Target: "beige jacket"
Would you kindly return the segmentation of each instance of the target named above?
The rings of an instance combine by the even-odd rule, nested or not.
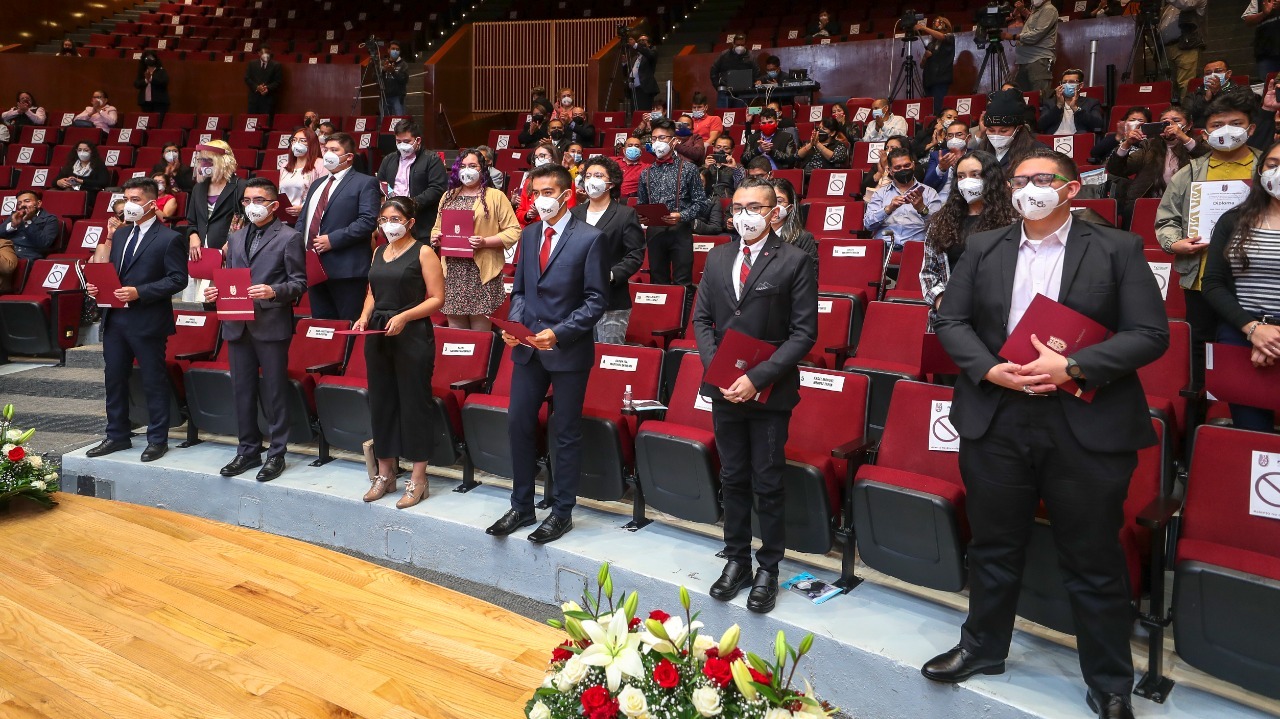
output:
[[[481,202],[476,204],[474,215],[476,235],[483,237],[499,237],[502,241],[505,249],[514,246],[520,237],[521,228],[509,201],[502,191],[491,188],[486,188]],[[480,272],[482,283],[488,283],[500,275],[505,263],[504,249],[492,248],[483,248],[475,251],[474,258]],[[433,241],[441,235],[441,216],[438,212],[431,234]],[[454,190],[445,193],[442,205],[449,200]],[[447,273],[447,261],[444,265]],[[488,210],[487,217],[485,210],[486,206]]]

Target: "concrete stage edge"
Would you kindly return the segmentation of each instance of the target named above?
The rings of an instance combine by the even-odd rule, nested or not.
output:
[[[556,603],[579,597],[584,582],[605,561],[612,563],[615,587],[641,591],[641,609],[678,609],[677,587],[687,586],[707,628],[717,635],[733,623],[742,625],[745,648],[770,657],[776,630],[785,630],[794,645],[808,631],[816,635],[813,651],[801,667],[820,695],[859,719],[917,719],[948,717],[999,719],[1088,717],[1076,654],[1066,647],[1017,632],[1005,675],[975,678],[959,686],[940,685],[921,678],[918,665],[956,644],[963,613],[866,581],[851,592],[818,606],[784,590],[773,613],[761,617],[745,610],[745,592],[728,605],[709,599],[707,592],[724,563],[715,556],[720,543],[656,522],[635,533],[620,528],[628,518],[579,506],[575,513],[575,530],[555,543],[538,547],[524,540],[529,529],[496,541],[483,530],[509,507],[507,489],[485,485],[465,494],[451,492],[458,482],[432,477],[430,498],[406,512],[394,509],[395,495],[367,505],[359,499],[368,487],[364,465],[338,459],[320,468],[307,466],[313,457],[290,453],[287,472],[273,483],[256,483],[251,472],[235,480],[219,477],[216,471],[234,456],[232,446],[208,442],[186,449],[175,449],[154,464],[139,463],[140,447],[98,459],[86,459],[83,449],[64,455],[63,482],[65,489],[132,503],[163,508],[318,543],[337,546],[491,585],[538,601]],[[1134,696],[1136,716],[1189,718],[1270,716],[1181,684],[1162,706]],[[783,579],[808,568],[786,560],[782,568]]]

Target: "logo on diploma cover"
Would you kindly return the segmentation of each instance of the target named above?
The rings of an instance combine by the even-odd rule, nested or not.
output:
[[[453,233],[455,236],[461,234],[461,226],[456,224],[454,226]]]
[[[747,368],[747,363],[744,359],[740,359],[735,361],[735,366],[737,369],[745,371]]]
[[[236,285],[230,285],[228,289],[231,296],[235,296],[238,294]]]
[[[1050,336],[1045,345],[1059,354],[1067,350],[1067,343],[1061,339],[1055,336]]]

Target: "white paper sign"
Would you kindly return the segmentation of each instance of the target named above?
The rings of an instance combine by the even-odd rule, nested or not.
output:
[[[695,396],[694,403],[694,408],[701,411],[705,411],[709,412],[712,411],[712,403],[710,399],[700,394]]]
[[[842,227],[844,219],[845,206],[841,205],[831,206],[826,208],[824,218],[824,228],[830,230],[838,230]]]
[[[1074,136],[1054,136],[1054,150],[1063,154],[1070,156],[1074,155]]]
[[[35,129],[32,134],[32,142],[37,144],[44,143],[46,134],[46,130],[42,129]]]
[[[936,400],[931,402],[928,448],[931,451],[959,452],[959,435],[955,430],[949,418],[951,401]]]
[[[229,64],[234,62],[235,60],[235,56],[231,55],[227,55],[225,56],[224,57],[224,63],[228,63]]]
[[[638,358],[624,357],[606,355],[602,355],[599,368],[604,369],[620,371],[633,372],[637,371],[638,365]]]
[[[736,112],[732,111],[723,112],[722,119],[722,125],[727,128],[733,125],[736,120]]]
[[[157,42],[157,49],[167,49],[167,39],[159,39]]]
[[[357,118],[354,122],[353,130],[356,132],[361,132],[365,131],[367,124],[367,118]]]
[[[335,32],[333,31],[326,31],[325,39],[328,40],[333,40],[335,37]]]
[[[16,209],[17,200],[15,196],[6,196],[0,203],[0,214],[7,215],[11,215]]]
[[[213,135],[209,133],[203,133],[199,135],[198,142],[200,144],[206,144],[212,141]]]
[[[861,28],[860,23],[858,24],[851,24],[849,28],[849,35],[855,35],[860,34]]]
[[[1211,237],[1213,229],[1222,215],[1242,203],[1249,193],[1250,186],[1242,180],[1228,181],[1195,181],[1191,183],[1188,208],[1187,227],[1188,237],[1200,237],[1206,240]]]
[[[314,65],[318,64],[318,58],[314,57],[310,57],[309,59],[308,57],[308,64]]]
[[[826,193],[827,196],[842,196],[846,193],[847,173],[832,173],[828,178]]]
[[[905,117],[911,119],[920,119],[921,103],[910,103],[906,105]]]
[[[114,167],[118,165],[120,153],[120,150],[108,150],[105,155],[104,164],[109,167]]]
[[[830,38],[822,38],[819,42],[820,45],[830,45],[832,41],[831,40]],[[758,45],[757,47],[754,49],[758,49]]]
[[[791,40],[794,39],[798,39],[799,31],[794,29],[788,31],[787,39]]]
[[[865,257],[867,249],[865,246],[837,246],[832,248],[832,257]]]
[[[1080,0],[1075,3],[1075,12],[1080,13],[1086,12],[1087,4],[1087,0]]]
[[[281,171],[285,170],[288,164],[289,159],[289,155],[283,155],[283,154],[277,157],[277,169]]]
[[[287,134],[283,134],[279,137],[277,149],[288,149],[291,144],[291,137]]]
[[[175,321],[175,325],[182,326],[203,327],[206,323],[207,317],[202,315],[178,315]]]
[[[1169,283],[1171,278],[1172,263],[1164,262],[1148,262],[1149,266],[1154,274],[1163,298],[1167,299]]]
[[[64,113],[60,125],[62,127],[66,127],[70,126],[73,122],[75,117],[75,113]]]
[[[87,228],[81,242],[82,249],[93,249],[97,247],[101,239],[102,228],[93,226]]]
[[[442,356],[473,356],[475,351],[475,344],[449,343],[443,343]]]
[[[205,130],[210,131],[216,131],[218,128],[219,118],[215,116],[207,117],[206,123]]]
[[[715,243],[711,242],[695,242],[693,245],[693,251],[700,253],[708,253],[715,247]]]
[[[48,168],[41,168],[34,171],[32,181],[32,186],[42,188],[47,185]]]
[[[118,138],[118,142],[127,144],[131,139],[131,134],[133,130],[129,129],[122,129],[119,133]]]
[[[360,149],[368,149],[371,145],[371,133],[366,133],[360,135],[359,145]]]
[[[33,155],[33,148],[29,147],[21,147],[16,159],[18,164],[28,164],[31,162]]]
[[[958,98],[956,104],[956,110],[958,115],[971,115],[971,98]]]
[[[833,300],[818,300],[818,312],[821,314],[828,314],[832,313],[833,307]]]
[[[313,326],[308,328],[306,335],[307,338],[311,338],[327,340],[331,340],[334,336],[334,328]]]
[[[822,105],[812,106],[810,110],[809,118],[811,122],[817,123],[822,121],[824,111]]]
[[[1249,510],[1251,515],[1275,519],[1280,519],[1280,453],[1272,453],[1253,451],[1252,456],[1250,479],[1250,505]]]
[[[42,285],[46,288],[51,289],[57,289],[61,284],[67,272],[70,268],[70,264],[58,263],[51,267]]]
[[[842,392],[844,387],[845,377],[802,370],[800,372],[800,386],[832,392]]]
[[[666,305],[668,295],[660,293],[637,293],[634,300],[635,304],[660,305]]]
[[[506,294],[510,295],[513,290],[513,282],[504,282],[504,290]]]
[[[1154,90],[1152,85],[1141,85],[1139,91],[1141,93],[1150,93]]]
[[[868,158],[869,162],[874,163],[878,162],[884,150],[885,142],[874,142],[868,144]]]
[[[140,115],[136,121],[136,129],[143,130],[148,129],[150,119],[149,115]],[[123,130],[122,132],[122,138],[123,136]]]

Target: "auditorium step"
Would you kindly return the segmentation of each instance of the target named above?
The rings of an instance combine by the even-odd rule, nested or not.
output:
[[[95,400],[101,402],[105,396],[103,381],[103,373],[102,369],[64,367],[39,367],[0,377],[0,393],[5,397],[16,395],[23,395],[51,401],[56,399],[79,400]]]
[[[720,40],[719,35],[726,18],[733,16],[742,4],[744,0],[702,0],[690,12],[686,18],[681,20],[671,33],[663,39],[658,48],[659,55],[655,71],[655,78],[665,93],[665,83],[673,78],[673,66],[674,58],[686,45],[696,45],[696,52],[706,52],[713,45]],[[674,98],[684,108],[690,104],[688,98]]]

